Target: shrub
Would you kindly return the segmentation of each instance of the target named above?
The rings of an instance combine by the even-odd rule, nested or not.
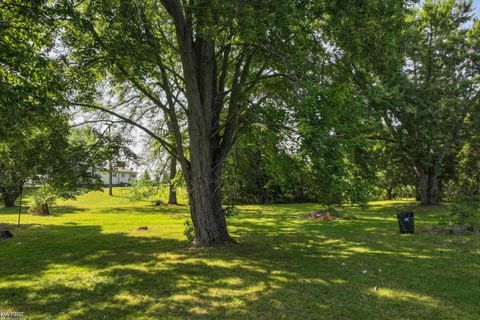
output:
[[[188,242],[192,243],[193,242],[195,237],[194,232],[194,227],[191,221],[189,220],[185,220],[184,225],[184,231],[183,233],[186,238]]]
[[[48,185],[44,185],[44,186],[38,189],[33,193],[32,198],[32,203],[28,211],[30,214],[39,215],[49,215],[50,213],[49,207],[55,203],[57,196],[52,187]]]
[[[228,205],[228,206],[224,208],[224,212],[227,219],[228,218],[236,216],[240,213],[239,212],[238,208],[233,205]]]
[[[158,188],[156,188],[154,184],[144,179],[137,180],[139,181],[134,181],[128,189],[127,188],[126,197],[133,203],[144,201],[149,201],[147,200],[158,193]]]
[[[477,228],[480,223],[478,217],[476,217],[472,210],[466,204],[462,204],[457,203],[453,204],[451,209],[450,214],[452,217],[456,218],[456,223],[457,223],[468,228],[468,230],[473,231]]]
[[[476,231],[480,225],[480,219],[474,214],[473,209],[469,206],[467,202],[458,202],[453,204],[448,215],[440,217],[438,225],[440,226],[442,231],[449,233],[459,233],[467,231]]]

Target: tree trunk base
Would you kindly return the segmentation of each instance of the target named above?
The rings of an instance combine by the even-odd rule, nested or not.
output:
[[[429,172],[420,174],[417,177],[417,189],[420,196],[421,206],[426,206],[430,207],[439,205],[441,200],[439,192],[439,186],[438,177],[434,170]]]
[[[393,200],[393,189],[389,188],[388,188],[386,190],[386,195],[385,200],[389,201]]]
[[[421,203],[420,202],[419,207],[427,207],[431,208],[434,207],[432,208],[437,207],[441,207],[443,206],[439,203]]]
[[[233,238],[229,236],[228,238],[221,241],[216,240],[218,241],[210,242],[206,243],[202,242],[195,238],[192,243],[194,246],[199,247],[216,247],[227,246],[231,245],[238,244],[238,241]]]
[[[5,197],[4,195],[4,204],[6,208],[11,208],[15,207],[15,201],[17,197],[16,196],[10,197],[12,196]]]
[[[47,216],[50,215],[49,207],[48,204],[42,204],[44,205],[34,206],[30,207],[28,211],[31,215],[43,216]]]
[[[168,205],[177,206],[178,204],[177,200],[177,196],[173,197],[174,198],[170,197],[168,199]]]

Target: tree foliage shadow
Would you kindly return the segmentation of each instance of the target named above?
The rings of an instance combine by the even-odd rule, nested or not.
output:
[[[0,265],[0,307],[24,311],[34,318],[56,317],[60,315],[68,319],[116,319],[133,318],[156,319],[162,318],[179,319],[191,318],[202,319],[243,319],[285,317],[289,319],[320,318],[351,318],[354,314],[360,318],[405,318],[422,312],[433,317],[442,315],[442,305],[449,305],[442,296],[426,287],[415,288],[405,280],[403,272],[427,267],[440,261],[440,257],[432,256],[422,251],[423,257],[415,256],[407,245],[407,241],[390,243],[380,234],[377,241],[366,241],[354,235],[359,232],[358,221],[325,227],[282,219],[277,226],[239,220],[232,223],[240,241],[238,245],[209,249],[186,247],[183,240],[149,237],[134,237],[121,233],[103,233],[100,226],[56,225],[31,225],[21,230],[15,241],[7,241],[0,249],[4,261]],[[405,302],[381,298],[370,292],[374,284],[387,282],[391,289],[414,292],[428,298],[407,301],[412,308],[399,313]],[[386,273],[381,275],[368,275],[362,278],[349,276],[360,267],[378,267],[381,261]],[[454,311],[457,315],[471,316],[460,304]],[[478,268],[471,268],[466,274],[476,280]],[[62,274],[62,268],[78,268],[78,272]],[[452,257],[443,257],[445,264],[455,264]],[[376,315],[371,314],[372,307],[386,312]],[[358,299],[358,305],[345,303],[346,299]],[[400,260],[404,267],[389,272]],[[348,263],[344,272],[338,272],[342,262]]]
[[[147,206],[143,206],[129,208],[121,207],[104,208],[98,211],[101,214],[107,214],[112,213],[116,214],[120,213],[139,214],[165,214],[177,216],[184,216],[188,215],[189,211],[188,206],[184,205],[166,205],[158,206],[151,205]]]

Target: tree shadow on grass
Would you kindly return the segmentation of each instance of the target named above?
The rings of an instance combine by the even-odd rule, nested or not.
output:
[[[120,213],[137,214],[166,214],[174,216],[179,217],[179,216],[184,217],[189,214],[189,207],[185,205],[167,205],[155,206],[151,205],[149,206],[145,206],[128,208],[122,207],[103,208],[98,212],[101,214],[116,214]]]
[[[50,214],[44,217],[52,217],[59,216],[67,214],[72,214],[89,211],[88,209],[75,206],[65,205],[61,205],[59,206],[55,205],[50,208]],[[0,215],[18,215],[19,206],[12,208],[0,208]],[[21,210],[21,216],[29,215],[28,211],[30,206],[26,205],[22,205]]]
[[[51,213],[49,216],[53,217],[58,216],[69,214],[74,214],[89,211],[87,210],[89,209],[71,205],[55,205],[50,208]]]
[[[0,207],[0,214],[3,215],[18,215],[18,211],[20,209],[17,207],[9,207],[11,208]],[[25,210],[23,206],[22,209],[22,214],[23,214]]]
[[[406,237],[395,238],[381,235],[376,239],[361,237],[363,222],[353,221],[340,224],[314,225],[300,221],[280,220],[277,225],[239,219],[233,223],[235,233],[241,234],[238,245],[206,249],[186,247],[184,240],[150,237],[134,237],[121,233],[103,233],[101,226],[55,225],[31,225],[19,230],[15,239],[5,241],[0,248],[0,309],[23,311],[32,318],[101,319],[141,318],[146,319],[190,319],[258,319],[285,318],[289,319],[346,318],[382,319],[419,318],[471,318],[478,309],[464,291],[454,293],[462,299],[458,304],[448,300],[451,296],[438,292],[438,287],[431,287],[417,278],[421,272],[435,273],[435,268],[446,265],[460,267],[452,255],[443,257],[422,252],[416,256]],[[459,270],[465,277],[478,280],[478,268],[469,267]],[[437,280],[448,282],[455,274],[437,275]],[[363,268],[369,269],[366,274],[360,273]],[[476,290],[470,284],[465,290]]]

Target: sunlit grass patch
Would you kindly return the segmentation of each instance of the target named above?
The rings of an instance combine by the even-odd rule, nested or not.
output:
[[[79,197],[77,201],[60,201],[50,217],[22,216],[23,226],[19,229],[14,226],[17,218],[15,210],[0,209],[0,223],[10,224],[14,238],[0,242],[0,310],[24,311],[26,319],[203,319],[207,318],[220,319],[395,319],[477,319],[480,313],[477,299],[480,294],[480,237],[475,235],[437,235],[422,233],[400,236],[395,215],[396,211],[415,208],[417,225],[436,223],[448,210],[444,208],[417,208],[413,201],[373,202],[367,210],[350,205],[339,210],[345,213],[358,215],[358,220],[317,221],[304,219],[304,215],[320,207],[315,204],[252,206],[239,206],[240,214],[229,219],[230,234],[238,240],[236,245],[214,248],[189,247],[183,235],[184,222],[188,217],[188,206],[153,206],[150,202],[132,203],[123,197],[124,188],[114,189],[114,197],[108,197],[107,193],[93,192]],[[145,225],[148,230],[137,230]]]

